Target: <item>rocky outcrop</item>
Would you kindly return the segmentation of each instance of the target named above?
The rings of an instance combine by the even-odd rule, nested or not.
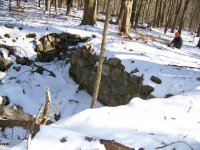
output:
[[[102,76],[98,98],[101,103],[108,106],[115,106],[127,104],[134,97],[140,97],[144,99],[148,99],[151,95],[153,88],[147,85],[142,85],[143,77],[132,75],[128,73],[125,71],[125,67],[121,64],[121,60],[120,60],[116,58],[111,58],[109,59],[104,61],[103,67]],[[94,54],[92,50],[89,46],[85,46],[85,47],[78,49],[74,55],[72,56],[71,63],[70,74],[79,85],[79,89],[83,89],[87,90],[92,96],[96,75],[97,67],[97,63],[98,57]]]
[[[88,37],[81,37],[80,35],[67,33],[63,33],[59,34],[55,33],[51,33],[41,38],[38,45],[37,44],[35,50],[37,53],[37,57],[38,61],[44,62],[48,62],[53,61],[56,56],[59,59],[64,59],[72,56],[71,51],[73,49],[69,49],[70,46],[74,46],[78,44],[80,42],[84,42],[88,40]]]

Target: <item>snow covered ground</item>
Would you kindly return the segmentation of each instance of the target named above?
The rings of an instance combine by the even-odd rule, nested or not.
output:
[[[15,71],[12,66],[7,72],[0,72],[0,79],[3,84],[0,87],[0,95],[7,96],[12,100],[10,106],[14,104],[18,104],[22,106],[24,111],[31,114],[36,115],[40,105],[44,103],[45,97],[45,91],[48,86],[51,92],[53,104],[62,103],[57,113],[61,113],[61,119],[50,126],[42,126],[40,131],[31,142],[29,146],[29,150],[41,150],[45,149],[52,150],[103,150],[106,148],[98,141],[101,139],[114,140],[122,144],[136,149],[143,148],[146,150],[152,150],[162,146],[169,145],[161,149],[170,150],[174,149],[179,150],[200,150],[200,119],[199,115],[200,111],[200,50],[196,46],[198,39],[193,37],[189,32],[185,31],[181,34],[184,41],[183,48],[179,49],[170,48],[165,45],[158,42],[153,42],[149,39],[147,43],[126,38],[117,36],[118,28],[116,25],[110,25],[109,28],[106,52],[106,57],[116,57],[121,59],[128,73],[137,68],[139,71],[136,75],[144,75],[144,79],[143,84],[147,84],[155,88],[153,95],[158,98],[147,101],[142,100],[138,98],[133,98],[130,103],[124,106],[112,107],[103,107],[99,102],[96,109],[89,109],[90,104],[92,97],[83,90],[77,93],[78,86],[69,75],[68,71],[70,66],[61,61],[57,61],[48,63],[36,63],[56,73],[56,78],[50,76],[44,73],[43,75],[31,72],[33,68],[26,66],[22,66],[20,71]],[[27,56],[31,59],[37,58],[34,49],[33,39],[27,39],[25,34],[32,33],[37,33],[36,41],[48,33],[55,33],[67,32],[79,34],[83,36],[97,35],[90,42],[98,55],[100,50],[103,27],[103,23],[99,22],[97,26],[93,27],[89,26],[79,26],[81,21],[82,11],[72,10],[72,14],[78,18],[64,16],[63,10],[59,10],[59,16],[53,15],[49,16],[41,11],[41,9],[26,3],[25,13],[14,14],[12,18],[3,8],[0,12],[0,44],[6,44],[16,46],[18,55]],[[22,140],[26,133],[20,128],[15,128],[0,132],[0,150],[23,150],[27,149],[27,140]],[[138,32],[170,40],[174,39],[172,33],[163,34],[163,29],[152,29],[152,31],[146,30],[139,30]],[[159,77],[162,80],[162,84],[156,84],[150,80],[152,75]],[[6,49],[1,49],[5,57],[14,61],[16,57],[8,56]],[[5,23],[14,24],[14,29],[4,27]],[[132,29],[130,35],[135,38],[136,34]],[[168,94],[176,95],[169,98],[163,98]],[[9,34],[10,38],[4,37],[4,34]],[[87,140],[86,136],[92,138],[92,140]],[[61,142],[61,139],[65,139],[65,142]],[[15,63],[14,66],[21,66]],[[21,31],[19,27],[23,28]]]

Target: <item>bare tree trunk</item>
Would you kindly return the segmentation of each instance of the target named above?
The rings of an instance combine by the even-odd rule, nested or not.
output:
[[[189,25],[189,30],[191,30],[194,20],[196,14],[200,13],[200,10],[198,13],[198,8],[200,7],[200,3],[197,3],[194,8],[192,12],[192,14]]]
[[[57,15],[58,7],[58,0],[54,0],[55,5],[54,3],[56,13]]]
[[[119,30],[120,32],[125,34],[126,35],[130,34],[129,33],[130,25],[131,12],[132,8],[132,2],[134,1],[130,0],[123,0],[121,4],[121,10],[118,23],[119,23]]]
[[[156,26],[157,15],[158,5],[158,1],[160,0],[156,0],[156,3],[154,15],[153,27],[155,28]]]
[[[167,14],[165,27],[164,32],[166,34],[168,27],[169,23],[170,25],[171,20],[172,8],[173,8],[174,0],[170,0]]]
[[[156,20],[156,26],[159,27],[160,25],[161,16],[163,4],[163,1],[161,0],[159,5],[159,9]]]
[[[41,0],[38,0],[38,7],[41,7]]]
[[[102,38],[101,51],[99,57],[99,61],[97,71],[96,80],[94,88],[93,97],[91,105],[91,108],[95,108],[96,106],[97,97],[99,92],[100,83],[101,79],[102,68],[104,59],[104,55],[106,46],[107,33],[110,17],[110,13],[112,0],[109,0],[107,6],[106,14],[106,18],[104,26],[103,34]]]
[[[197,33],[197,37],[200,37],[200,22],[199,25]]]
[[[184,26],[184,17],[187,10],[188,6],[191,1],[190,0],[186,0],[185,3],[182,15],[181,16],[181,20],[179,26],[178,32],[181,34],[182,29]]]
[[[133,0],[132,7],[131,20],[131,22],[130,20],[132,27],[134,25],[136,13],[137,6],[138,0]]]
[[[20,0],[17,0],[17,8],[21,7],[20,6]]]
[[[103,12],[104,14],[107,9],[106,6],[107,8],[107,4],[108,0],[104,0],[103,8]]]
[[[9,0],[9,11],[10,13],[12,8],[11,7],[11,0]]]
[[[160,24],[163,26],[165,15],[165,11],[167,4],[167,0],[164,1],[164,2],[162,11],[161,16]]]
[[[135,17],[136,17],[135,20],[135,24],[134,28],[136,29],[138,25],[140,15],[143,5],[143,1],[145,0],[140,0],[139,5],[138,3],[139,6],[137,7],[139,7]]]
[[[150,9],[152,2],[152,0],[149,0],[148,3],[147,11],[146,12],[146,20],[150,21],[150,16],[151,12]]]
[[[177,2],[175,14],[173,24],[171,31],[172,34],[174,32],[177,20],[180,13],[181,8],[183,1],[182,0],[178,0]]]
[[[83,19],[81,23],[81,25],[94,25],[96,24],[96,20],[97,16],[96,18],[97,10],[97,0],[85,0],[84,3],[84,12]]]
[[[73,0],[67,0],[67,9],[66,16],[70,16],[70,14],[72,6]]]
[[[47,10],[50,16],[51,13],[51,0],[46,0],[47,4],[46,2],[46,12]]]

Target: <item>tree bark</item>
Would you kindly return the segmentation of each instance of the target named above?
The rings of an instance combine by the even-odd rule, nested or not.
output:
[[[67,0],[67,9],[66,16],[70,16],[70,14],[72,6],[73,0]]]
[[[168,27],[169,23],[170,25],[171,20],[170,15],[171,17],[173,5],[174,4],[174,0],[170,0],[167,14],[165,27],[164,32],[166,34]]]
[[[131,20],[131,25],[133,26],[134,25],[136,13],[137,5],[138,0],[133,0],[132,7]]]
[[[135,24],[134,28],[136,29],[138,25],[139,19],[143,5],[143,1],[145,0],[140,0],[139,5],[138,3],[139,6],[137,7],[139,7],[135,17],[136,17],[135,20]]]
[[[163,1],[161,0],[159,5],[159,9],[156,20],[156,26],[159,27],[160,25],[161,16],[163,4]]]
[[[179,14],[180,14],[180,12],[183,1],[181,0],[180,1],[178,0],[177,2],[175,14],[173,24],[171,31],[171,33],[174,33],[175,28]]]
[[[85,0],[84,3],[84,12],[83,19],[81,23],[81,25],[90,25],[94,26],[96,24],[97,16],[96,18],[97,10],[97,0]]]
[[[10,13],[12,8],[11,7],[11,0],[9,0],[9,11]]]
[[[199,25],[197,33],[197,37],[200,37],[200,22]]]
[[[132,8],[132,2],[134,1],[130,0],[123,0],[121,4],[121,10],[118,23],[119,23],[119,31],[125,34],[126,35],[130,34],[129,33],[130,25],[131,12]]]
[[[179,25],[179,29],[178,30],[179,34],[181,34],[182,29],[184,26],[184,17],[186,12],[188,8],[188,6],[191,1],[190,0],[186,0],[184,6],[183,12],[181,16],[181,20]]]
[[[154,15],[153,27],[155,28],[156,26],[157,13],[158,5],[158,1],[160,0],[156,0],[156,3]]]
[[[99,57],[99,61],[97,71],[96,79],[94,87],[93,97],[92,99],[91,108],[95,108],[96,107],[96,103],[99,91],[100,84],[101,78],[102,68],[104,59],[104,55],[106,46],[107,33],[110,17],[111,6],[112,0],[109,0],[107,6],[106,14],[106,18],[104,26],[103,34],[102,39],[101,49]]]

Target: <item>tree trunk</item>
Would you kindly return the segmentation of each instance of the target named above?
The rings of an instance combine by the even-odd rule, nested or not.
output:
[[[181,0],[180,1],[178,0],[177,2],[175,14],[173,24],[171,31],[171,33],[174,33],[175,28],[178,17],[180,13],[181,8],[183,1]]]
[[[135,17],[136,17],[135,20],[135,24],[134,28],[136,29],[138,25],[139,19],[143,5],[143,0],[140,0],[139,5],[138,3],[139,7],[138,10]]]
[[[200,11],[197,9],[200,7],[200,3],[197,3],[193,9],[192,15],[190,21],[189,26],[189,30],[191,30],[194,20],[196,14],[200,13]],[[199,12],[198,13],[198,11],[199,11]]]
[[[119,31],[125,34],[126,35],[130,34],[129,33],[130,25],[131,12],[132,8],[132,2],[134,1],[130,0],[123,0],[121,4],[121,10],[118,23],[119,23]]]
[[[54,4],[56,15],[58,11],[58,0],[54,0]]]
[[[133,0],[132,7],[131,20],[131,22],[130,20],[132,27],[134,25],[136,13],[137,5],[138,0]]]
[[[188,6],[191,1],[190,0],[186,0],[185,3],[182,15],[181,16],[181,20],[179,25],[179,29],[178,30],[179,34],[181,34],[182,29],[184,26],[184,17],[187,10]]]
[[[197,33],[197,37],[200,37],[200,22],[199,25]]]
[[[200,37],[197,45],[200,49]]]
[[[70,14],[72,6],[73,0],[67,0],[67,9],[66,16],[70,16]]]
[[[96,20],[97,16],[96,18],[97,8],[97,0],[85,0],[84,3],[84,12],[83,19],[81,23],[81,25],[90,25],[94,26],[96,24]]]
[[[167,0],[165,0],[163,6],[163,7],[161,14],[161,18],[160,23],[163,27],[165,15],[165,11],[167,4]]]
[[[9,0],[9,12],[11,12],[11,0]]]
[[[41,0],[38,0],[38,7],[42,6],[41,5]]]
[[[158,3],[159,0],[156,0],[156,3],[154,15],[153,27],[155,28],[156,26],[157,15]]]
[[[160,25],[161,16],[163,4],[163,1],[161,0],[159,5],[159,9],[156,20],[156,26],[159,27]]]
[[[173,8],[174,0],[170,0],[167,14],[165,27],[164,32],[166,34],[168,27],[169,23],[170,25],[171,20],[172,8]]]
[[[21,7],[20,6],[20,0],[17,0],[17,8]]]
[[[104,59],[104,55],[106,46],[107,33],[110,17],[111,4],[112,0],[109,0],[107,6],[106,14],[106,18],[104,26],[103,34],[102,39],[101,49],[99,57],[99,61],[97,71],[96,79],[94,87],[93,97],[92,99],[91,108],[95,108],[96,106],[97,97],[99,92],[100,83],[101,79],[102,68]]]
[[[47,4],[46,9],[49,13],[50,16],[51,10],[51,0],[47,0]]]
[[[103,7],[103,11],[102,11],[104,14],[107,9],[106,6],[107,8],[107,4],[108,0],[104,0]]]

